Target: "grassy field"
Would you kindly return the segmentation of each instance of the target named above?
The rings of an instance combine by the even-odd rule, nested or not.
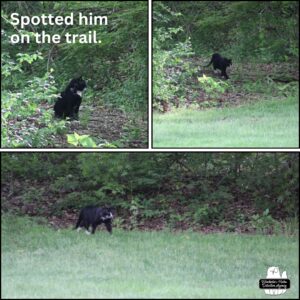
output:
[[[180,109],[171,113],[165,114],[154,114],[153,119],[153,146],[156,147],[255,147],[298,147],[299,143],[299,103],[298,99],[292,98],[283,101],[275,100],[263,101],[251,104],[245,104],[239,107],[218,108],[202,111],[187,109]]]
[[[299,286],[298,261],[298,237],[221,234],[212,234],[204,235],[192,232],[173,233],[165,231],[157,232],[145,232],[116,230],[111,237],[107,232],[98,230],[95,235],[88,236],[82,231],[78,233],[69,229],[56,231],[43,225],[38,225],[29,219],[4,216],[2,220],[2,242],[1,246],[2,260],[2,298],[143,298],[147,297],[160,298],[209,298],[270,298],[258,286],[258,281],[266,276],[267,268],[271,266],[278,266],[281,272],[286,270],[292,286],[284,295],[275,298],[297,298]]]

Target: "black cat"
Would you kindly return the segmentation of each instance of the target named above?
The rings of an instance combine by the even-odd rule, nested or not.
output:
[[[226,78],[224,79],[229,79],[229,78],[226,72],[226,68],[233,64],[231,59],[223,58],[220,54],[216,53],[214,54],[213,54],[210,62],[206,67],[210,66],[212,63],[213,65],[214,70],[218,69],[221,70],[221,76],[223,76]]]
[[[111,234],[112,230],[113,208],[103,208],[95,206],[87,206],[80,211],[79,217],[77,222],[75,228],[76,229],[80,230],[80,227],[85,227],[86,229],[86,233],[90,235],[89,227],[92,226],[92,232],[90,233],[94,234],[97,226],[103,223],[106,227],[107,231]]]
[[[78,117],[79,108],[81,104],[82,96],[82,94],[84,90],[87,86],[85,81],[83,80],[81,75],[81,77],[74,79],[72,79],[68,86],[66,88],[61,94],[58,98],[54,106],[55,116],[60,118],[64,118],[68,117],[73,119],[73,118],[77,119]]]

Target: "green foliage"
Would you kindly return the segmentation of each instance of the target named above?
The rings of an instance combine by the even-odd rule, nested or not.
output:
[[[298,87],[297,82],[279,83],[275,81],[270,77],[268,76],[264,76],[264,77],[253,82],[251,81],[247,81],[243,84],[242,88],[244,92],[257,93],[268,95],[268,97],[270,97],[269,95],[279,98],[294,97],[298,97]],[[283,80],[285,75],[281,75]]]
[[[55,180],[53,184],[51,184],[51,190],[55,192],[58,192],[71,193],[77,190],[79,183],[79,182],[81,178],[75,177],[73,175],[69,174],[65,175],[67,176],[57,177]]]
[[[132,229],[136,229],[138,224],[139,211],[141,207],[141,200],[137,197],[133,197],[130,202],[129,208],[130,214],[130,223],[132,227]]]
[[[295,216],[296,217],[289,218],[285,221],[283,225],[284,227],[284,233],[289,236],[299,236],[299,219]]]
[[[228,88],[229,84],[223,81],[217,82],[212,78],[208,77],[207,78],[204,74],[203,77],[199,78],[198,77],[199,84],[200,82],[201,87],[210,97],[215,98],[219,96],[226,91],[226,88]]]
[[[97,146],[93,139],[88,135],[78,135],[75,131],[74,134],[67,134],[67,139],[68,143],[76,147],[79,146],[81,146],[89,148],[93,148],[97,147]]]
[[[117,148],[115,144],[112,144],[105,141],[102,141],[97,144],[94,140],[93,138],[88,135],[80,135],[75,132],[73,133],[75,134],[67,134],[67,142],[75,147],[94,148],[98,147],[99,148]]]
[[[16,55],[18,63],[21,65],[24,62],[28,62],[26,63],[31,64],[38,59],[43,59],[42,53],[40,52],[32,54],[24,53],[19,53]]]
[[[177,26],[181,26],[184,30],[178,40],[184,40],[189,34],[191,37],[193,48],[197,55],[203,55],[203,53],[221,52],[227,55],[230,55],[241,61],[249,60],[256,60],[261,62],[297,60],[299,55],[298,32],[297,34],[299,4],[295,1],[258,2],[244,1],[217,2],[215,1],[197,1],[192,2],[165,2],[169,11],[175,11],[182,16],[179,18],[170,18],[165,21]]]
[[[3,147],[55,147],[55,135],[65,133],[64,122],[54,122],[52,118],[54,101],[57,97],[58,92],[65,88],[67,81],[81,74],[88,82],[88,90],[84,99],[86,103],[99,107],[104,105],[113,107],[134,114],[134,118],[142,118],[147,112],[147,2],[141,1],[106,2],[78,1],[73,2],[61,1],[55,1],[46,4],[42,1],[37,1],[34,5],[26,2],[21,3],[11,2],[3,3],[1,13],[3,22],[1,28],[2,37],[1,62],[2,79],[1,84],[2,114],[2,134],[1,139]],[[23,29],[11,24],[10,17],[12,12],[27,16],[47,14],[67,16],[72,12],[77,19],[78,14],[83,12],[95,15],[107,15],[109,19],[108,26],[100,26],[96,25],[84,26],[79,25],[76,18],[73,25],[66,28],[55,24],[46,27],[46,33],[51,35],[58,34],[62,35],[62,41],[58,44],[38,44],[33,41],[36,33],[45,30],[45,26],[41,24],[36,25],[32,24]],[[71,34],[87,34],[91,31],[97,31],[97,37],[102,43],[94,44],[67,43],[63,37],[66,31]],[[32,38],[30,43],[10,45],[10,36],[14,34],[27,34]],[[94,147],[93,142],[86,137],[82,144],[73,138],[72,145]],[[114,147],[116,146],[104,143],[103,147]],[[83,125],[87,124],[87,118],[84,118]]]
[[[23,197],[24,203],[29,204],[29,203],[33,204],[37,202],[35,201],[39,201],[41,200],[43,195],[43,191],[38,189],[35,187],[31,187],[24,191]]]
[[[28,53],[17,53],[16,56],[16,60],[15,62],[12,58],[11,60],[10,54],[6,52],[2,52],[1,55],[1,63],[2,68],[1,69],[1,73],[4,79],[1,83],[3,88],[11,86],[11,84],[19,84],[20,82],[13,81],[8,79],[12,74],[16,77],[15,72],[16,71],[22,73],[24,72],[22,68],[25,62],[31,65],[31,64],[38,59],[43,60],[43,58],[40,52],[30,54]]]
[[[215,208],[211,209],[210,208],[208,204],[207,204],[202,207],[198,208],[195,212],[193,216],[195,222],[200,222],[205,225],[206,225],[210,224],[212,220],[216,215],[216,210]]]
[[[229,84],[223,81],[217,81],[210,77],[206,77],[204,73],[203,76],[199,78],[198,79],[201,89],[205,91],[205,94],[208,99],[211,99],[216,100],[220,98],[224,92],[228,90],[229,86]],[[205,101],[200,103],[200,107],[205,108],[209,107],[216,106],[216,102],[214,101]]]
[[[137,57],[137,53],[134,53],[126,55],[125,54],[119,66],[120,68],[120,73],[124,73],[124,75],[119,75],[123,80],[121,81],[117,79],[111,79],[110,84],[103,88],[103,98],[105,103],[109,106],[113,106],[117,107],[122,110],[131,112],[146,113],[147,85],[147,66],[146,59],[140,53]],[[129,72],[134,70],[134,74],[128,74]]]
[[[53,123],[52,114],[47,107],[47,103],[52,101],[57,91],[54,85],[55,82],[51,73],[47,73],[42,77],[34,77],[30,80],[26,80],[25,83],[18,77],[18,71],[22,71],[24,63],[31,63],[38,59],[43,59],[39,54],[24,54],[18,53],[18,62],[14,61],[7,55],[4,56],[2,72],[4,79],[2,83],[1,118],[2,127],[1,142],[3,147],[42,147],[51,144],[51,138],[53,134],[64,130],[64,121]],[[10,88],[15,90],[10,92]]]
[[[57,178],[61,178],[62,186],[64,177],[67,181],[70,178],[75,178],[70,174],[74,173],[78,173],[77,165],[73,164],[77,159],[78,153],[70,153],[66,156],[59,158],[56,153],[46,152],[48,153],[41,153],[37,156],[32,153],[20,153],[16,152],[14,153],[1,153],[1,160],[2,163],[1,168],[1,177],[3,181],[5,179],[10,181],[17,180],[23,181],[27,178],[35,180],[40,180],[42,181],[47,180],[51,182]]]
[[[101,200],[100,202],[99,199],[88,192],[78,192],[74,191],[69,193],[63,198],[58,200],[53,207],[52,212],[58,215],[62,215],[63,214],[63,210],[73,208],[80,209],[85,206],[98,204],[99,205],[101,204]]]
[[[185,83],[194,71],[189,63],[184,62],[183,58],[190,57],[193,53],[190,40],[188,38],[183,42],[179,42],[168,48],[168,45],[182,29],[181,27],[175,28],[170,28],[166,29],[162,27],[160,28],[155,28],[153,40],[153,107],[160,110],[165,110],[166,105],[168,106],[172,104],[179,105],[175,103],[177,98],[179,98],[185,94]]]
[[[1,63],[2,61],[1,68],[1,73],[3,77],[4,78],[8,78],[13,73],[16,71],[22,72],[21,64],[17,62],[10,58],[10,55],[6,52],[2,52],[1,55]],[[4,82],[2,81],[3,86],[5,86],[5,81]],[[8,80],[7,82],[6,84],[8,84]]]
[[[225,213],[226,209],[232,205],[232,201],[234,197],[232,193],[228,187],[224,185],[219,186],[217,189],[212,185],[210,181],[206,181],[202,183],[204,184],[198,183],[194,186],[196,187],[192,187],[192,191],[198,188],[202,189],[198,196],[194,191],[194,198],[190,199],[188,207],[190,212],[192,212],[190,217],[192,218],[194,222],[199,223],[206,225],[211,224],[217,224],[220,220],[224,218]]]
[[[130,112],[146,113],[147,103],[147,3],[143,1],[104,2],[81,1],[77,2],[56,2],[55,9],[57,11],[64,10],[67,15],[71,12],[75,14],[85,9],[97,15],[101,11],[101,15],[108,15],[109,22],[108,26],[83,26],[75,25],[67,30],[71,33],[87,33],[91,30],[97,30],[97,38],[101,39],[101,44],[94,45],[88,44],[76,44],[76,48],[71,44],[63,43],[60,48],[60,56],[54,61],[56,73],[61,83],[65,84],[65,78],[70,78],[70,74],[76,74],[81,69],[84,77],[89,78],[89,86],[96,89],[96,96],[94,100],[95,104],[103,104],[115,107]],[[54,27],[53,30],[57,31],[62,29]]]
[[[186,220],[186,219],[185,215],[175,213],[171,213],[168,222],[168,226],[170,229],[174,229],[178,228],[180,223]]]
[[[251,216],[251,220],[250,223],[253,228],[259,233],[266,234],[270,234],[274,233],[278,234],[282,232],[281,224],[270,215],[269,214],[269,209],[266,209],[263,213],[262,215],[256,214]]]
[[[223,228],[228,231],[255,231],[267,234],[296,232],[294,228],[299,215],[299,153],[146,153],[120,152],[115,153],[5,153],[1,156],[3,191],[2,195],[6,210],[18,211],[30,204],[35,206],[34,212],[46,210],[45,203],[49,202],[48,209],[56,214],[63,214],[65,209],[78,209],[87,204],[110,205],[116,207],[120,225],[126,218],[126,228],[137,228],[153,222],[153,228],[167,227],[174,229],[185,228],[202,229],[206,227]]]

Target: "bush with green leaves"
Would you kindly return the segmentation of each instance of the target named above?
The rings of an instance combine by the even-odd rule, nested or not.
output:
[[[204,76],[198,78],[198,81],[202,90],[204,90],[207,96],[211,99],[217,99],[228,89],[229,85],[229,84],[223,81],[217,81],[210,77],[203,75]]]
[[[266,209],[263,213],[262,215],[258,214],[251,215],[251,219],[250,224],[258,233],[265,234],[271,234],[275,233],[277,234],[282,232],[282,228],[280,222],[274,219],[269,213],[269,209]]]
[[[172,18],[164,21],[166,26],[169,22],[174,26],[182,26],[184,30],[174,41],[174,44],[190,35],[192,42],[194,51],[198,56],[209,55],[213,52],[221,52],[225,55],[234,57],[236,61],[258,61],[262,62],[287,61],[299,61],[299,33],[297,29],[299,21],[299,3],[296,1],[278,1],[274,2],[262,1],[258,2],[250,1],[231,1],[227,2],[221,1],[195,1],[191,2],[183,1],[167,1],[163,3],[166,7],[165,11],[171,12],[175,12],[181,16],[180,18]],[[157,4],[153,6],[159,9]]]
[[[179,42],[169,49],[165,49],[166,45],[178,32],[182,31],[181,27],[178,28],[158,28],[154,30],[153,45],[153,107],[159,110],[166,111],[165,105],[169,107],[172,105],[178,106],[178,99],[185,95],[186,87],[186,80],[189,79],[194,70],[193,70],[191,65],[183,59],[193,55],[193,53],[190,40],[188,39],[184,42]]]
[[[7,54],[2,55],[2,74],[3,80],[2,84],[1,117],[2,127],[1,142],[3,147],[41,147],[51,143],[51,137],[56,133],[64,130],[64,121],[53,123],[52,118],[52,110],[49,109],[48,104],[52,102],[57,92],[54,83],[54,79],[50,72],[41,77],[33,77],[32,79],[19,82],[18,73],[23,73],[24,64],[32,64],[37,60],[42,58],[39,53],[27,54],[18,53],[15,61]]]
[[[76,147],[93,148],[97,148],[95,147],[102,148],[115,148],[117,147],[113,144],[103,141],[102,142],[97,144],[91,136],[87,135],[80,135],[75,132],[72,134],[67,134],[67,139],[68,143]]]

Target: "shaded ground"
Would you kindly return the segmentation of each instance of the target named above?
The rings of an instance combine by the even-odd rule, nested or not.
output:
[[[106,108],[102,106],[83,106],[80,108],[79,121],[75,120],[63,122],[62,120],[54,117],[53,106],[55,104],[50,104],[45,101],[38,106],[34,113],[29,116],[19,116],[8,121],[10,130],[9,135],[12,136],[14,141],[23,147],[44,148],[72,148],[73,146],[67,142],[67,134],[74,134],[74,132],[80,135],[87,135],[91,137],[97,145],[103,145],[107,144],[111,147],[116,148],[147,148],[148,144],[148,121],[146,115],[143,119],[139,114],[126,114],[119,110],[112,108]]]
[[[73,120],[67,123],[68,133],[73,133],[75,132],[80,135],[90,135],[97,144],[107,142],[122,148],[147,148],[147,122],[137,118],[134,120],[130,119],[125,113],[119,110],[110,108],[91,106],[83,106],[80,111],[80,117],[79,121]],[[55,146],[64,148],[73,146],[67,143],[66,135],[62,135],[58,137],[59,142]]]
[[[171,111],[172,106],[179,107],[188,107],[195,106],[196,109],[206,109],[212,107],[216,107],[233,106],[248,102],[252,102],[258,100],[262,100],[266,97],[274,96],[278,96],[278,92],[271,88],[271,83],[275,83],[283,89],[285,84],[292,82],[298,85],[299,79],[299,63],[235,63],[233,60],[233,65],[229,68],[227,68],[227,72],[230,78],[228,81],[221,79],[219,70],[214,74],[212,66],[207,67],[203,67],[208,61],[198,57],[184,59],[184,64],[188,64],[198,72],[193,77],[189,76],[183,80],[179,79],[178,83],[181,87],[182,91],[182,99],[180,100],[176,97],[169,103],[162,103],[162,108],[163,112]],[[220,79],[223,83],[228,83],[229,85],[225,92],[214,95],[214,92],[209,93],[205,92],[199,83],[198,78],[204,75],[216,79]],[[178,76],[183,70],[181,65],[167,68],[168,77],[177,82]],[[270,86],[270,90],[266,91],[266,86]]]

